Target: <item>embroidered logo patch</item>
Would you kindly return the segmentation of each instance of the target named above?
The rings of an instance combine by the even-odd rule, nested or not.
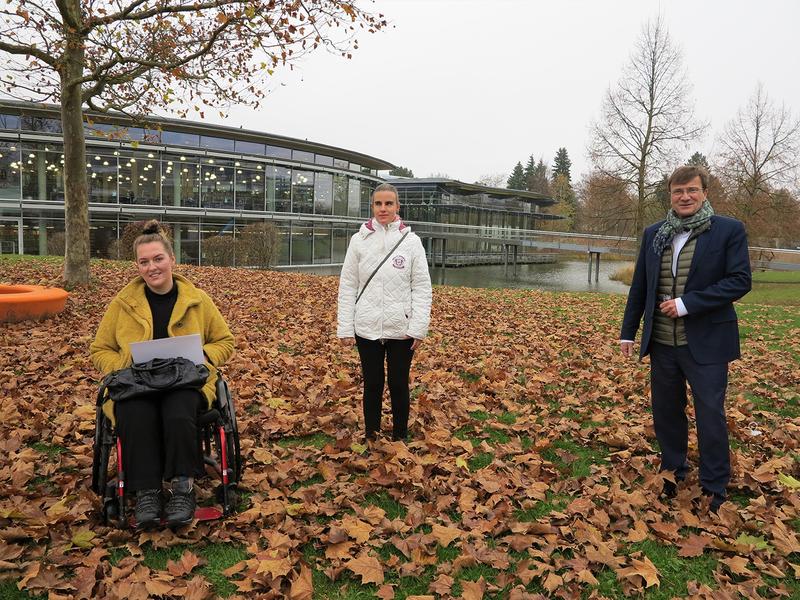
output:
[[[397,256],[395,256],[392,260],[392,266],[398,269],[404,269],[406,264],[406,260],[404,256],[400,255]]]

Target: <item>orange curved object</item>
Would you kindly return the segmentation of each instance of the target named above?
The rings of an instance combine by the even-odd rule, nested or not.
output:
[[[64,310],[68,293],[64,289],[33,285],[10,285],[0,284],[0,322],[14,322],[31,319],[39,320],[58,313]]]

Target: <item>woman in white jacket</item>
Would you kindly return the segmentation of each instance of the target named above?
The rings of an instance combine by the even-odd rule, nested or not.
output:
[[[381,404],[384,387],[384,360],[388,367],[388,383],[391,400],[394,441],[407,439],[410,400],[409,377],[412,354],[427,334],[430,318],[432,292],[427,260],[421,241],[398,216],[399,200],[397,189],[388,183],[378,185],[372,195],[372,218],[361,226],[360,230],[352,236],[341,272],[338,300],[338,321],[337,336],[348,346],[356,345],[360,356],[364,382],[363,412],[367,439],[374,439],[380,430]]]

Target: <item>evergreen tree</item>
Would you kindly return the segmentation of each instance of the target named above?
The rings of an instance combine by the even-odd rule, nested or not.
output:
[[[687,162],[687,165],[704,167],[706,170],[710,170],[709,164],[706,156],[699,152],[695,152],[689,159]]]
[[[558,175],[562,175],[566,177],[567,182],[571,182],[571,175],[570,171],[571,165],[571,161],[568,156],[566,148],[562,147],[558,149],[558,150],[553,162],[552,177],[554,181]]]
[[[395,168],[389,171],[389,176],[406,177],[413,178],[414,176],[412,170],[401,166],[396,166]]]
[[[521,162],[518,162],[514,168],[511,175],[509,177],[507,183],[507,188],[511,189],[522,190],[526,190],[526,181],[525,174]]]
[[[539,193],[546,195],[550,195],[550,186],[548,174],[548,165],[540,158],[538,162],[533,165],[529,175],[526,177],[526,190]],[[530,165],[532,162],[532,157],[529,163]]]

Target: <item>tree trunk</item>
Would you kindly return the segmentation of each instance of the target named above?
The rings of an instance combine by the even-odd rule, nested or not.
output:
[[[65,246],[64,280],[67,285],[88,284],[90,276],[89,261],[90,254],[88,196],[85,139],[83,125],[81,85],[73,83],[82,77],[84,58],[84,49],[83,40],[78,33],[68,32],[66,36],[67,46],[60,71],[61,85],[61,109],[64,149],[65,227]]]

